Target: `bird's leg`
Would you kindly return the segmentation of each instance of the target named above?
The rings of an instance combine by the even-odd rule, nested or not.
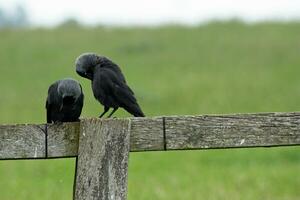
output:
[[[107,118],[109,118],[118,110],[118,106],[117,108],[114,108],[112,112],[111,112]]]
[[[106,107],[105,105],[103,113],[98,117],[101,118],[102,118],[104,114],[108,112],[109,108],[110,107]]]

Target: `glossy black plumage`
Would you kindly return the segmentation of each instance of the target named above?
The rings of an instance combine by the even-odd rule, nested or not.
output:
[[[103,56],[100,56],[93,53],[87,53],[81,55],[76,61],[76,70],[79,75],[86,78],[90,79],[92,82],[92,88],[94,96],[104,107],[104,112],[99,116],[101,117],[110,109],[108,108],[113,108],[113,110],[108,117],[109,117],[120,107],[124,108],[128,112],[137,117],[145,117],[141,109],[138,104],[133,92],[129,87],[126,82],[125,78],[120,69],[118,65],[114,63],[109,59]]]
[[[64,80],[59,80],[54,83],[50,86],[48,90],[48,94],[46,102],[47,123],[58,122],[71,122],[78,121],[82,110],[83,105],[84,97],[81,86],[76,80],[72,79],[62,79]]]

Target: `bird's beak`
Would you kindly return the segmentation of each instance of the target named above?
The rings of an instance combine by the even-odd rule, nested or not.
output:
[[[86,73],[78,70],[76,70],[77,74],[78,74],[83,77],[86,77]]]
[[[87,78],[88,79],[92,79],[92,75],[88,73],[81,71],[77,70],[76,72],[81,76]]]

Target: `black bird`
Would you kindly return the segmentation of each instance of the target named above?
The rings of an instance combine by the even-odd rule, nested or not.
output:
[[[78,121],[82,110],[83,105],[84,97],[81,86],[78,81],[68,78],[66,79],[58,80],[49,87],[48,92],[48,96],[46,101],[47,119],[47,123],[58,122],[69,122]]]
[[[76,72],[81,76],[91,80],[92,82],[92,88],[94,96],[104,107],[104,111],[99,117],[101,118],[104,114],[108,112],[109,108],[113,108],[113,110],[108,117],[111,117],[116,110],[120,107],[124,108],[128,112],[137,117],[143,117],[145,116],[142,111],[138,104],[133,92],[128,86],[119,66],[106,57],[98,55],[94,53],[84,53],[77,58],[75,63],[76,67]]]

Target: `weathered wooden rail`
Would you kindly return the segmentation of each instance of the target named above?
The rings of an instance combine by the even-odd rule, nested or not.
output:
[[[127,189],[127,173],[129,152],[146,151],[182,150],[251,147],[266,147],[296,145],[300,145],[300,112],[291,113],[272,113],[250,114],[218,115],[186,116],[172,116],[148,118],[114,119],[84,119],[79,123],[5,125],[0,125],[0,160],[11,159],[40,159],[74,157],[78,157],[74,188],[74,199],[126,199]]]

